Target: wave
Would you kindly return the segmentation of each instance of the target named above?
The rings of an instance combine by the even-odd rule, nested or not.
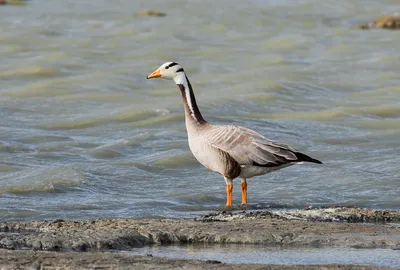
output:
[[[24,67],[12,70],[1,72],[0,73],[0,77],[50,77],[54,77],[58,76],[63,75],[63,73],[56,69],[50,68],[46,68],[38,66],[26,66],[28,67]]]
[[[140,111],[128,111],[117,113],[109,117],[96,117],[80,119],[73,120],[65,122],[57,122],[46,124],[39,125],[39,128],[50,130],[75,129],[83,129],[103,125],[112,122],[135,122],[148,119],[153,117],[159,115],[159,111],[153,110],[142,110]]]
[[[186,168],[189,166],[196,166],[199,164],[192,154],[187,153],[182,155],[177,156],[173,156],[162,158],[157,160],[152,163],[155,166],[167,167],[172,168],[181,167],[181,166]]]
[[[34,152],[34,149],[27,147],[21,144],[11,143],[1,142],[0,140],[0,153],[3,152],[8,153],[25,152]]]
[[[85,179],[82,173],[72,168],[58,167],[53,167],[49,168],[31,168],[8,174],[0,179],[0,191],[6,193],[20,194],[32,192],[41,192],[50,193],[59,192],[66,188],[75,187],[85,182]]]

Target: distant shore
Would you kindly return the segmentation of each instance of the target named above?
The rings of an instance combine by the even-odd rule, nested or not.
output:
[[[395,222],[400,222],[400,211],[371,210],[358,208],[335,207],[318,209],[300,210],[260,211],[248,212],[236,211],[232,214],[214,213],[195,219],[106,219],[82,221],[66,221],[62,220],[23,222],[0,222],[0,267],[7,269],[16,269],[20,266],[29,267],[61,267],[68,269],[84,268],[89,269],[101,264],[111,269],[131,266],[140,267],[144,269],[153,268],[162,263],[164,269],[180,267],[192,268],[259,269],[318,269],[318,266],[295,266],[228,264],[210,261],[167,259],[154,257],[138,256],[107,252],[111,250],[128,250],[132,248],[156,244],[166,245],[171,244],[221,243],[279,245],[295,247],[316,246],[331,246],[369,248],[400,248],[400,226]],[[324,265],[325,269],[382,269],[378,267],[368,267],[349,265]]]

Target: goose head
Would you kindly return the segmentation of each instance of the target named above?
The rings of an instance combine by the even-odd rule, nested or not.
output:
[[[148,74],[147,79],[158,78],[172,79],[176,80],[177,79],[183,75],[184,77],[184,71],[183,69],[178,63],[174,62],[167,62],[163,64],[157,69],[149,75]]]

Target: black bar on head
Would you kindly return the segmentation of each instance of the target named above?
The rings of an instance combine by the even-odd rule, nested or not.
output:
[[[175,62],[173,62],[167,66],[167,69],[176,65],[179,65]]]
[[[184,71],[183,68],[179,68],[176,72],[183,72]]]

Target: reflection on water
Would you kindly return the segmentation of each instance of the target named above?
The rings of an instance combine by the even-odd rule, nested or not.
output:
[[[370,249],[338,248],[324,247],[320,248],[314,247],[301,248],[297,247],[271,247],[259,245],[189,245],[185,246],[159,246],[138,248],[123,253],[138,255],[152,254],[152,256],[182,259],[215,260],[225,263],[242,264],[351,264],[379,266],[394,267],[400,267],[399,251],[392,249]]]
[[[270,138],[285,142],[324,162],[324,166],[295,166],[249,181],[249,202],[253,205],[277,205],[289,207],[302,207],[310,205],[355,205],[364,207],[399,209],[400,104],[399,100],[400,36],[396,31],[360,31],[356,26],[370,21],[381,13],[394,13],[399,3],[390,0],[370,2],[347,0],[338,5],[336,1],[252,1],[251,5],[235,0],[229,3],[202,1],[157,1],[157,9],[167,15],[162,17],[138,16],[144,10],[153,9],[154,5],[147,1],[119,1],[118,5],[112,2],[84,1],[37,0],[18,7],[4,6],[0,7],[0,104],[0,220],[158,216],[175,217],[189,217],[222,206],[225,201],[225,185],[221,176],[209,172],[195,161],[188,149],[180,93],[172,81],[146,80],[147,74],[166,61],[176,61],[183,65],[193,85],[200,108],[205,118],[212,123],[241,125],[255,130]],[[240,203],[240,190],[237,183],[234,188],[234,203]]]

